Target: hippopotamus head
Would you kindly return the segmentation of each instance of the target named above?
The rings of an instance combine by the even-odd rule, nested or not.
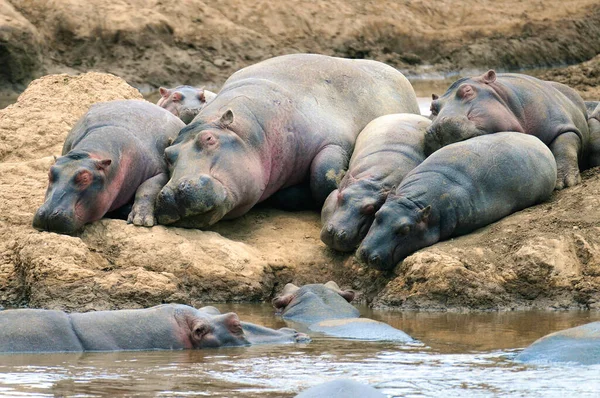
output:
[[[159,90],[161,97],[157,103],[157,105],[167,110],[180,118],[184,123],[189,124],[204,106],[214,98],[216,94],[202,88],[197,88],[190,86],[184,85],[169,89],[160,86]]]
[[[330,247],[340,251],[351,251],[355,249],[366,235],[373,221],[375,212],[383,205],[389,191],[382,190],[380,184],[375,184],[367,179],[355,179],[347,173],[339,187],[328,196],[322,209],[321,218],[323,227],[321,231],[321,240]]]
[[[45,197],[45,202],[37,211],[34,217],[33,227],[39,230],[45,230],[65,234],[73,234],[80,230],[86,223],[101,219],[109,209],[112,203],[108,197],[105,188],[112,161],[107,158],[98,158],[82,152],[71,152],[57,159],[48,172],[49,183]]]
[[[431,118],[434,122],[426,129],[425,142],[425,152],[427,156],[444,146],[480,135],[504,131],[514,131],[523,132],[523,129],[500,95],[501,89],[496,83],[496,74],[494,70],[490,70],[481,76],[470,78],[463,78],[453,83],[442,97],[432,96],[433,100],[431,104]]]
[[[260,197],[265,187],[256,181],[262,181],[262,169],[257,152],[249,149],[247,143],[236,133],[239,126],[234,123],[234,113],[228,109],[219,119],[212,121],[197,120],[181,130],[173,145],[165,149],[165,157],[172,177],[157,197],[156,212],[159,223],[169,224],[184,218],[198,227],[207,226],[213,224],[235,209],[245,211],[254,205]]]
[[[376,269],[385,270],[392,268],[409,254],[424,246],[423,242],[430,242],[429,220],[431,212],[431,205],[422,209],[418,207],[411,201],[395,194],[390,194],[382,207],[375,215],[375,219],[369,231],[358,249],[357,254],[361,261]]]

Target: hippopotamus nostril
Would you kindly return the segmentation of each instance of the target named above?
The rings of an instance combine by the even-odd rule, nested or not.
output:
[[[339,239],[345,239],[347,235],[347,234],[345,230],[340,230],[339,232],[338,230],[337,237]]]
[[[333,234],[334,230],[334,228],[333,224],[328,224],[327,228],[327,232],[330,234]]]
[[[369,263],[373,265],[376,265],[380,264],[381,260],[381,257],[377,254],[372,254],[369,258]]]

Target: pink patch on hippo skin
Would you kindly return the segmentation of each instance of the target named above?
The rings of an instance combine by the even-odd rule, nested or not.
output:
[[[91,183],[93,179],[92,173],[90,171],[86,170],[80,170],[75,177],[75,182],[78,188],[79,189],[83,190],[87,188]]]

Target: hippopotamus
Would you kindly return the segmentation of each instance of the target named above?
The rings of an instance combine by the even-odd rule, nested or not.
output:
[[[590,114],[588,121],[588,125],[590,130],[590,151],[588,163],[588,167],[593,167],[600,166],[600,102],[596,107]]]
[[[584,161],[589,142],[589,132],[584,101],[576,91],[560,83],[543,81],[527,75],[510,73],[496,74],[493,69],[479,77],[463,78],[453,83],[442,97],[432,100],[431,109],[434,119],[425,136],[425,147],[427,155],[446,145],[481,135],[505,131],[520,132],[535,136],[550,148],[556,160],[558,173],[557,174],[556,189],[561,189],[578,184],[581,180],[579,166],[584,167]]]
[[[367,318],[361,318],[358,310],[349,303],[354,299],[355,292],[348,290],[342,291],[335,282],[330,281],[325,284],[309,284],[301,287],[288,283],[279,295],[273,299],[273,305],[284,319],[303,325],[310,331],[322,333],[330,336],[350,339],[395,341],[404,343],[415,342],[409,335],[384,323]]]
[[[473,138],[446,146],[435,152],[408,174],[394,192],[389,194],[384,204],[375,215],[375,219],[357,252],[359,258],[370,266],[382,270],[390,269],[407,256],[420,248],[432,245],[438,241],[465,234],[498,220],[512,213],[547,199],[553,191],[557,170],[552,152],[536,137],[515,132],[502,132]]]
[[[171,89],[160,87],[159,90],[161,96],[156,105],[166,109],[182,120],[185,124],[189,124],[204,106],[214,98],[216,94],[207,90],[186,85],[182,85]]]
[[[588,118],[592,116],[592,115],[596,109],[600,104],[600,101],[585,101],[584,104],[585,104],[588,117]]]
[[[348,379],[340,379],[323,383],[312,387],[295,396],[298,398],[369,398],[385,398],[386,396],[373,387]]]
[[[306,181],[313,200],[320,206],[337,184],[350,159],[356,136],[372,120],[379,116],[392,113],[420,113],[416,96],[408,80],[394,68],[376,61],[345,59],[313,54],[292,54],[273,58],[242,69],[231,76],[214,99],[203,108],[190,125],[182,129],[172,146],[164,150],[172,177],[157,197],[157,216],[159,223],[203,227],[211,225],[223,218],[234,218],[244,214],[256,204],[285,188],[293,189]]]
[[[205,307],[198,309],[183,304],[165,304],[145,309],[121,310],[80,313],[66,313],[62,311],[37,309],[17,309],[0,311],[0,353],[108,351],[125,350],[163,350],[196,349],[231,346],[244,346],[254,344],[306,342],[309,337],[290,328],[275,330],[241,321],[235,313],[222,314],[214,307]]]
[[[122,100],[95,104],[76,124],[67,136],[61,154],[49,171],[49,181],[44,203],[36,212],[32,226],[37,229],[66,234],[74,234],[83,228],[84,224],[101,219],[106,214],[133,202],[127,221],[136,225],[151,226],[155,224],[154,211],[156,195],[168,180],[168,169],[164,159],[164,150],[186,124],[166,110],[148,102],[136,100]]]
[[[600,322],[593,322],[587,324],[553,333],[539,339],[516,356],[516,361],[527,362],[550,363],[558,363],[567,362],[584,365],[596,365],[600,364]]]
[[[405,175],[424,160],[424,138],[425,130],[432,122],[424,116],[409,114],[392,114],[377,118],[369,123],[360,133],[356,141],[354,151],[350,160],[349,167],[338,187],[327,198],[321,212],[322,227],[321,240],[327,245],[338,251],[351,251],[356,249],[372,224],[375,214],[383,204],[389,192],[400,184]]]

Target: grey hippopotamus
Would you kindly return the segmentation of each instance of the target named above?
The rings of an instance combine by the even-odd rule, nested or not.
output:
[[[533,77],[521,74],[497,74],[491,70],[481,76],[461,79],[453,83],[443,96],[432,102],[431,109],[434,120],[425,137],[425,146],[427,155],[446,145],[481,135],[505,131],[513,131],[529,134],[537,137],[548,146],[554,155],[557,165],[557,174],[556,189],[561,189],[578,184],[581,180],[579,166],[584,164],[589,142],[586,107],[583,100],[576,91],[560,83],[543,81]]]
[[[91,351],[196,349],[229,346],[243,346],[253,344],[278,343],[288,343],[309,341],[309,337],[290,328],[275,330],[240,321],[235,313],[222,314],[214,307],[205,307],[198,309],[185,305],[177,304],[166,304],[144,309],[104,311],[81,313],[66,313],[62,311],[35,309],[20,309],[0,311],[0,353],[37,352],[70,352]]]
[[[186,85],[182,85],[171,89],[160,87],[159,92],[161,96],[157,103],[158,106],[164,108],[178,117],[186,124],[189,124],[204,106],[214,98],[216,94],[207,90]]]
[[[588,120],[588,124],[590,131],[590,150],[589,159],[588,163],[589,167],[593,167],[600,166],[600,105],[599,103],[593,111],[592,111]]]
[[[344,379],[335,380],[314,386],[296,395],[296,398],[378,398],[385,398],[386,396],[373,387],[352,380]]]
[[[358,136],[348,169],[338,187],[327,198],[321,212],[322,227],[321,240],[333,249],[341,251],[351,251],[356,249],[372,224],[376,212],[383,204],[389,192],[397,187],[406,175],[410,171],[424,160],[424,139],[425,129],[432,123],[429,119],[420,115],[406,114],[393,114],[380,117],[370,122]]]
[[[163,156],[164,150],[186,124],[164,109],[145,101],[121,100],[95,104],[76,124],[66,138],[61,155],[49,171],[49,183],[44,202],[34,216],[33,225],[36,229],[67,234],[75,234],[87,223],[101,219],[106,213],[118,209],[134,200],[132,209],[128,216],[128,222],[137,225],[151,226],[155,224],[154,209],[156,195],[168,180],[168,169]]]
[[[286,187],[294,188],[306,180],[316,204],[320,205],[336,186],[342,173],[347,167],[356,136],[373,118],[392,113],[420,113],[414,91],[406,78],[392,67],[375,61],[345,59],[313,54],[295,54],[272,58],[236,72],[228,79],[216,97],[202,109],[193,122],[181,131],[174,144],[165,151],[172,177],[157,198],[157,217],[160,224],[170,224],[182,219],[188,220],[191,226],[202,227],[210,225],[225,217],[232,218],[245,214],[250,208]]]
[[[335,282],[330,281],[325,284],[310,284],[299,287],[290,283],[285,286],[283,290],[273,301],[273,305],[282,316],[286,320],[301,324],[311,331],[318,332],[334,337],[365,340],[382,340],[402,342],[415,342],[409,335],[384,323],[367,318],[361,318],[358,310],[349,303],[354,299],[355,293],[350,290],[342,291]]]
[[[526,362],[549,363],[560,363],[567,362],[584,365],[596,365],[600,364],[600,322],[593,322],[587,324],[553,333],[539,339],[516,356],[516,361]]]
[[[594,112],[599,105],[600,105],[600,101],[586,101],[584,102],[586,107],[588,117],[591,117]]]
[[[407,256],[417,250],[443,240],[470,232],[500,219],[512,213],[547,199],[552,193],[557,172],[554,158],[550,150],[537,137],[513,132],[503,132],[474,138],[449,145],[435,152],[409,173],[395,191],[389,194],[385,203],[375,215],[375,220],[357,252],[360,259],[376,269],[390,269]]]

